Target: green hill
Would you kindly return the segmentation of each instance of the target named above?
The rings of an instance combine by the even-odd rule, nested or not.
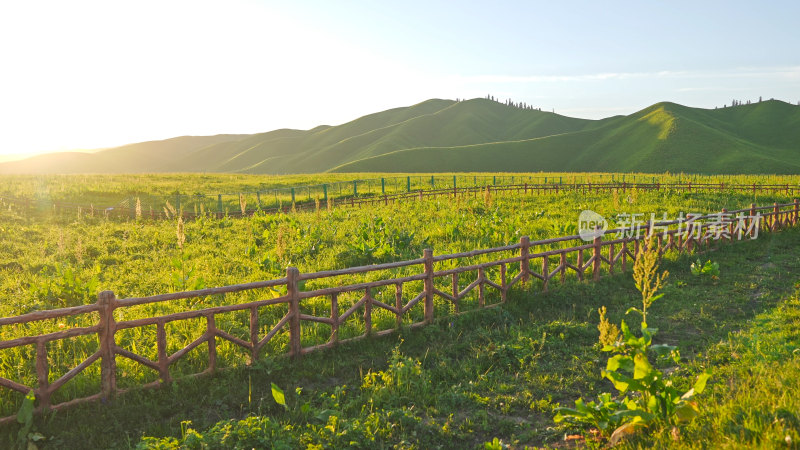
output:
[[[778,101],[769,102],[712,110],[697,109],[666,102],[657,104],[629,116],[608,120],[602,124],[582,131],[540,138],[463,146],[423,147],[398,151],[341,165],[332,170],[342,172],[391,170],[406,172],[467,171],[614,171],[716,173],[800,173],[800,108]]]
[[[39,155],[26,159],[0,164],[0,174],[27,173],[47,174],[70,173],[123,173],[168,172],[168,164],[172,164],[177,159],[190,158],[192,154],[203,148],[220,143],[235,141],[248,135],[216,135],[214,136],[186,136],[157,141],[151,141],[112,148],[91,153],[77,152],[61,152]]]
[[[536,110],[519,108],[484,99],[460,101],[433,99],[412,106],[393,109],[365,116],[339,126],[321,126],[308,130],[284,129],[250,135],[224,135],[204,137],[185,137],[129,145],[92,153],[49,154],[25,160],[0,164],[0,173],[153,172],[228,172],[285,174],[289,173],[344,172],[561,171],[614,171],[716,173],[800,173],[800,108],[780,101],[772,101],[712,110],[693,108],[667,102],[657,104],[628,116],[617,116],[601,120],[578,119]]]

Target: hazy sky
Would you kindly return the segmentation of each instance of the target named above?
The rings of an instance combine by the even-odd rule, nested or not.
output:
[[[515,2],[395,1],[128,1],[1,1],[0,12],[0,155],[110,146],[182,135],[261,132],[279,128],[310,128],[320,124],[335,125],[378,110],[414,104],[429,98],[473,98],[491,94],[572,116],[590,118],[631,113],[663,99],[707,109],[740,100],[774,97],[794,103],[800,102],[800,1],[520,1]]]

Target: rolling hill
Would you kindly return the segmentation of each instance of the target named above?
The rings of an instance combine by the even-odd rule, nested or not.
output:
[[[321,126],[308,130],[284,129],[250,135],[223,135],[204,137],[185,137],[129,145],[92,153],[50,154],[0,165],[0,173],[151,172],[237,172],[242,173],[386,172],[517,171],[611,171],[717,173],[800,173],[800,107],[774,100],[714,110],[693,108],[667,102],[659,103],[630,115],[597,120],[578,119],[536,110],[519,108],[484,99],[460,101],[433,99],[412,106],[393,109],[365,116],[339,126]]]

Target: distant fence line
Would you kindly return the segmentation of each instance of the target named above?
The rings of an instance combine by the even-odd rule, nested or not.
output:
[[[122,357],[155,371],[159,379],[143,386],[154,387],[174,380],[169,367],[198,347],[206,346],[207,369],[193,375],[212,373],[217,370],[217,343],[221,340],[230,342],[247,352],[251,364],[259,358],[266,345],[280,333],[289,335],[282,353],[298,358],[307,353],[356,339],[393,333],[404,326],[417,327],[434,321],[436,301],[447,308],[446,318],[462,313],[462,303],[468,294],[477,291],[477,310],[494,307],[506,302],[509,290],[517,284],[546,291],[556,281],[565,282],[569,271],[579,280],[599,280],[602,272],[612,276],[617,270],[626,271],[650,233],[656,238],[659,251],[691,252],[712,242],[712,234],[723,241],[734,241],[734,236],[754,236],[760,231],[774,231],[797,225],[800,208],[796,199],[790,203],[744,209],[685,219],[646,223],[633,235],[625,234],[625,228],[596,233],[591,242],[582,241],[578,234],[531,242],[526,235],[517,244],[438,256],[427,248],[419,259],[302,274],[296,267],[289,267],[283,278],[201,290],[119,299],[110,291],[101,291],[95,304],[35,312],[0,319],[0,326],[19,325],[98,312],[99,320],[95,325],[0,341],[0,350],[30,345],[35,346],[36,387],[0,377],[0,386],[26,395],[32,389],[38,400],[37,411],[63,409],[86,401],[109,400],[126,390],[118,388],[117,358]],[[273,293],[275,288],[285,289],[285,294],[269,299],[178,312],[131,320],[117,320],[114,313],[134,306],[246,291]],[[47,344],[77,336],[96,336],[99,347],[93,354],[51,383]],[[100,362],[99,393],[55,404],[51,402],[53,393],[96,361]],[[115,336],[118,331],[156,325],[157,358],[152,360],[119,343]],[[172,354],[168,354],[166,323],[200,318],[206,328],[202,335]],[[249,313],[248,336],[236,336],[217,327],[216,316],[235,311]],[[335,281],[342,276],[386,271],[407,267],[421,267],[421,271],[410,276],[382,275],[380,280],[348,284]],[[321,324],[330,328],[327,340],[304,345],[301,331],[304,325]],[[321,298],[328,307],[329,315],[319,316],[303,313],[304,301]],[[330,279],[330,286],[304,291],[304,281]],[[360,299],[341,312],[338,299],[345,294],[354,294]],[[268,307],[281,319],[264,327],[259,321]],[[481,263],[463,262],[467,258],[506,253],[498,259]],[[395,320],[374,326],[373,316],[382,309]],[[379,301],[375,292],[382,288],[393,291],[392,302]],[[361,333],[348,339],[340,339],[340,330],[345,325]],[[476,274],[474,280],[465,286],[458,276]],[[552,244],[571,243],[572,247],[551,249]],[[418,292],[407,285],[421,282],[422,290]],[[612,233],[622,233],[623,238],[603,239]],[[455,267],[437,270],[435,265],[442,263]],[[16,416],[0,418],[0,423],[12,422]],[[489,298],[487,289],[499,294]],[[714,222],[701,222],[710,217]]]
[[[119,205],[109,206],[78,204],[63,202],[49,202],[45,200],[9,197],[0,197],[0,204],[11,204],[28,211],[52,212],[57,213],[76,212],[80,214],[121,218],[149,218],[153,220],[172,218],[179,214],[186,219],[192,219],[200,216],[233,217],[249,216],[261,212],[270,213],[324,209],[345,206],[371,206],[393,202],[424,199],[433,197],[467,195],[477,196],[480,192],[495,193],[509,192],[528,195],[558,194],[568,192],[597,193],[617,190],[623,192],[633,189],[640,190],[672,190],[690,192],[727,192],[784,194],[790,196],[800,191],[800,185],[784,184],[772,184],[700,183],[689,181],[685,183],[636,182],[576,183],[563,183],[563,177],[556,177],[550,182],[546,176],[544,183],[492,184],[458,187],[457,180],[453,179],[453,187],[409,190],[397,193],[389,193],[383,188],[379,194],[359,193],[356,181],[351,195],[334,196],[332,191],[325,191],[325,197],[308,199],[300,201],[293,192],[290,198],[295,201],[284,202],[280,199],[268,206],[258,194],[255,199],[239,194],[235,204],[224,203],[220,193],[213,208],[206,208],[202,202],[200,207],[195,203],[182,201],[180,195],[174,203],[165,203],[154,207],[136,206],[136,198],[129,199]],[[189,211],[185,207],[193,207]]]

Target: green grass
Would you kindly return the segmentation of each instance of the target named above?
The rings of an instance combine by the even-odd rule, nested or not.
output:
[[[597,307],[608,305],[611,321],[617,321],[640,299],[628,274],[603,279],[597,283],[571,283],[545,294],[514,290],[507,307],[439,321],[429,327],[384,338],[345,345],[295,361],[267,358],[251,368],[233,368],[215,377],[173,383],[157,391],[133,391],[107,406],[85,405],[36,420],[36,429],[48,437],[44,448],[98,448],[135,446],[143,435],[156,437],[161,447],[202,442],[214,446],[248,448],[281,441],[293,446],[354,447],[475,448],[496,437],[517,447],[551,445],[580,430],[553,424],[553,408],[611,388],[599,375],[606,356],[597,349]],[[795,429],[797,370],[798,326],[796,282],[800,259],[794,250],[800,241],[798,229],[760,236],[757,241],[718,246],[705,256],[720,263],[721,276],[717,282],[691,276],[689,266],[694,257],[669,254],[661,266],[672,273],[665,297],[651,307],[648,322],[659,329],[658,341],[679,346],[685,361],[675,371],[676,382],[687,385],[699,371],[710,367],[715,371],[709,390],[700,397],[702,413],[695,423],[682,429],[680,443],[672,442],[667,430],[652,430],[631,445],[677,446],[777,446],[786,435],[797,438]],[[270,383],[283,387],[289,408],[285,410],[272,399]],[[11,439],[16,430],[7,427],[0,439]]]
[[[181,422],[189,419],[201,431],[221,420],[270,416],[261,426],[292,442],[346,446],[351,438],[363,446],[409,443],[422,447],[445,445],[473,446],[495,437],[522,444],[551,444],[570,429],[552,428],[552,409],[608,387],[598,377],[603,357],[593,348],[597,307],[605,303],[615,321],[638,297],[628,276],[617,276],[594,284],[570,282],[546,295],[515,290],[507,308],[442,321],[421,331],[404,331],[400,336],[361,342],[310,355],[298,364],[274,356],[286,352],[286,336],[277,337],[254,368],[245,368],[246,356],[231,345],[219,343],[219,364],[230,369],[217,377],[177,382],[157,391],[133,391],[108,406],[89,405],[38,418],[35,425],[53,447],[131,447],[143,436],[180,436]],[[208,287],[281,277],[289,264],[305,272],[419,257],[424,247],[441,254],[515,243],[524,234],[535,240],[564,234],[582,209],[590,208],[609,217],[616,213],[708,212],[790,200],[782,196],[726,192],[689,193],[668,191],[606,194],[563,193],[557,196],[498,195],[491,198],[438,199],[371,208],[248,217],[240,219],[206,217],[186,224],[186,249],[178,250],[173,221],[124,220],[24,212],[8,207],[0,208],[0,276],[1,316],[95,301],[96,289],[113,289],[119,298],[175,291],[173,260],[183,254],[187,265],[195,269],[191,283],[201,280]],[[690,258],[670,258],[665,265],[674,275],[665,300],[653,309],[660,340],[679,345],[688,365],[682,372],[687,378],[701,368],[706,354],[791,290],[798,263],[793,250],[799,235],[794,231],[761,236],[757,242],[723,246],[708,255],[721,264],[722,278],[716,286],[689,276]],[[20,189],[71,192],[78,198],[133,189],[161,192],[182,185],[246,186],[251,176],[15,177]],[[96,340],[75,338],[48,345],[52,381],[97,350]],[[118,320],[257,299],[259,292],[145,306],[118,312]],[[0,376],[35,386],[34,346],[0,351]],[[117,333],[118,344],[150,358],[155,358],[155,328],[146,327]],[[96,323],[92,315],[0,330],[2,339]],[[97,392],[99,368],[96,363],[56,393],[56,402]],[[202,334],[202,324],[195,320],[168,325],[170,354]],[[157,379],[154,372],[119,358],[120,387],[131,387]],[[217,317],[217,325],[226,332],[246,337],[247,318],[235,313]],[[203,352],[191,352],[172,368],[174,377],[204,369]],[[269,389],[271,381],[285,388],[291,409],[287,413],[273,403]],[[3,416],[15,412],[23,397],[2,389],[0,407]],[[319,344],[327,338],[325,327],[304,326],[303,345]],[[419,360],[419,376],[430,380],[430,387],[399,382],[403,366],[414,372]],[[327,315],[327,299],[316,299],[303,303],[306,314]],[[262,334],[286,312],[276,306],[263,312]],[[326,420],[314,418],[326,410],[338,410],[339,426],[325,431]],[[342,328],[342,338],[358,334],[360,324],[357,320]],[[378,329],[392,327],[392,319],[378,315],[374,323]],[[320,179],[270,178],[274,184]],[[354,295],[340,297],[341,309],[357,300]],[[0,443],[12,438],[14,426],[4,428]],[[395,347],[394,369],[386,370]],[[364,280],[358,277],[344,277],[343,283]]]
[[[191,174],[51,175],[4,175],[0,187],[0,206],[4,197],[29,200],[31,208],[39,212],[39,217],[50,217],[55,203],[68,205],[56,212],[65,220],[77,217],[80,207],[81,215],[94,212],[100,216],[105,208],[114,208],[112,218],[132,216],[138,199],[144,216],[161,212],[168,206],[190,213],[220,212],[219,201],[223,202],[221,212],[236,213],[240,212],[240,197],[245,201],[247,209],[251,211],[260,206],[265,209],[289,208],[292,203],[291,189],[295,189],[295,202],[313,206],[318,198],[325,208],[324,196],[339,202],[354,197],[361,198],[404,193],[432,189],[452,189],[454,183],[458,188],[492,185],[523,184],[557,184],[626,182],[651,183],[687,183],[764,184],[797,185],[800,180],[797,176],[763,175],[739,175],[709,176],[662,173],[616,173],[578,172],[484,173],[426,173],[422,174],[374,173],[332,173],[308,175]]]
[[[668,102],[659,103],[627,116],[617,116],[601,120],[578,119],[536,110],[518,108],[483,99],[460,101],[433,99],[414,105],[371,114],[337,126],[321,126],[308,130],[278,130],[252,135],[224,135],[204,137],[186,137],[130,145],[89,154],[77,153],[41,156],[30,160],[0,164],[0,173],[44,173],[213,172],[269,174],[336,172],[464,172],[607,171],[721,173],[797,173],[800,165],[797,153],[800,136],[800,108],[778,100],[713,110],[688,107]]]

